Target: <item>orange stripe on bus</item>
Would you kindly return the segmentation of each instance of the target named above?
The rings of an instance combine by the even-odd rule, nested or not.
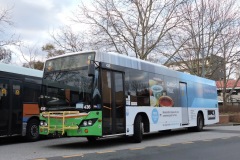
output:
[[[36,115],[36,114],[39,115],[39,109],[38,104],[23,104],[23,116]]]

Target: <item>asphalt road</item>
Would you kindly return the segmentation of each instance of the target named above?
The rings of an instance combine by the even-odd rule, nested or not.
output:
[[[240,137],[232,137],[230,138],[223,138],[211,140],[206,140],[191,142],[186,142],[174,144],[162,145],[143,148],[136,148],[121,150],[113,151],[115,150],[110,150],[103,152],[99,152],[87,154],[79,154],[66,156],[49,158],[48,160],[67,160],[65,159],[72,160],[178,160],[229,160],[227,159],[236,160],[240,160],[240,154],[239,150],[240,144]]]
[[[101,160],[101,159],[108,160],[128,159],[147,160],[153,159],[172,160],[178,159],[191,160],[204,159],[215,160],[228,159],[235,160],[240,159],[240,126],[213,126],[205,128],[204,132],[189,132],[186,130],[180,130],[167,133],[158,133],[145,135],[142,143],[131,143],[122,138],[103,139],[94,144],[89,144],[85,138],[68,138],[46,139],[36,142],[31,143],[25,142],[20,138],[18,139],[0,139],[0,160],[26,160],[30,159],[39,160],[45,160],[68,159],[72,160],[77,159],[85,159],[92,160],[96,159]]]

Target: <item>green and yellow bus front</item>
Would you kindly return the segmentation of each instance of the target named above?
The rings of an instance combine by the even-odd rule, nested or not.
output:
[[[43,81],[42,92],[40,99],[40,124],[39,131],[41,135],[66,136],[98,137],[102,137],[102,123],[101,100],[101,96],[99,92],[98,79],[98,69],[95,70],[95,76],[88,76],[88,61],[94,59],[94,53],[87,53],[83,54],[78,54],[70,56],[64,56],[52,59],[46,61],[44,71]]]

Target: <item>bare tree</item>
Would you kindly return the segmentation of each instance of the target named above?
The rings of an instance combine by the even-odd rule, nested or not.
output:
[[[224,59],[224,65],[223,76],[221,85],[223,93],[222,98],[223,96],[223,105],[226,106],[227,102],[227,101],[231,96],[234,90],[237,85],[238,81],[240,80],[240,76],[236,77],[236,79],[235,83],[231,89],[227,94],[227,89],[226,91],[228,80],[229,80],[233,77],[230,77],[239,70],[239,65],[240,47],[239,49],[240,43],[240,30],[239,23],[234,23],[225,30],[225,34],[223,36],[222,34],[222,39],[219,43],[219,44],[221,47],[221,52]]]
[[[99,46],[97,48],[104,50],[113,51],[128,55],[131,54],[138,58],[142,59],[146,59],[149,54],[154,52],[156,48],[160,46],[169,31],[173,30],[181,21],[181,16],[177,9],[182,4],[182,0],[169,0],[165,1],[153,0],[148,0],[144,1],[140,0],[93,0],[92,7],[89,7],[83,3],[79,7],[77,14],[75,12],[75,22],[80,23],[84,23],[89,26],[92,38],[94,38],[95,46]]]
[[[12,55],[11,54],[12,52],[8,49],[7,49],[0,47],[0,62],[7,63],[9,63],[11,60]]]
[[[181,7],[184,20],[181,26],[176,31],[169,34],[169,41],[172,45],[172,49],[170,53],[166,52],[165,55],[170,59],[164,64],[169,65],[174,63],[179,65],[180,70],[184,70],[196,75],[206,77],[212,79],[217,70],[223,69],[222,70],[223,90],[224,105],[228,95],[226,94],[226,85],[228,80],[234,72],[236,64],[239,63],[240,29],[239,25],[240,23],[240,15],[236,0],[204,0],[199,1],[195,0],[193,1],[186,1]],[[217,57],[220,57],[218,61]]]
[[[207,75],[208,78],[212,78],[213,74],[217,70],[223,65],[222,63],[216,64],[216,59],[214,58],[218,56],[223,57],[223,40],[225,44],[228,44],[229,48],[232,48],[232,52],[225,53],[225,63],[228,63],[230,59],[233,59],[234,53],[238,45],[239,35],[237,31],[236,34],[228,34],[234,32],[239,28],[237,24],[239,24],[240,20],[240,15],[236,6],[236,0],[205,0],[199,1],[195,0],[193,1],[185,1],[181,7],[183,15],[184,20],[181,26],[176,30],[169,35],[169,40],[172,45],[172,52],[164,54],[171,60],[165,62],[166,66],[174,62],[181,62],[183,63],[178,63],[181,70],[187,70],[189,73],[204,77]],[[210,66],[212,67],[205,67]]]
[[[18,38],[16,38],[15,34],[10,35],[10,36],[5,34],[6,32],[6,28],[8,28],[9,29],[12,25],[13,27],[13,22],[11,20],[11,14],[13,7],[9,8],[0,8],[0,61],[5,63],[9,63],[11,60],[12,55],[12,51],[5,46],[12,45],[17,45],[19,41]]]
[[[42,53],[40,53],[39,49],[35,46],[37,45],[29,46],[24,46],[23,44],[19,46],[19,51],[21,52],[23,60],[25,61],[23,62],[22,63],[21,59],[18,59],[20,60],[24,67],[35,69],[42,70],[43,68],[43,64],[44,64],[42,60],[39,60],[44,58],[40,56]]]
[[[5,31],[6,27],[14,25],[13,24],[13,22],[11,20],[11,14],[12,8],[6,8],[8,9],[4,8],[0,8],[0,32],[2,35]],[[1,46],[5,45],[7,42],[1,40],[0,43],[1,41],[0,46]]]
[[[53,44],[58,48],[66,52],[73,52],[82,51],[83,49],[87,49],[88,40],[88,36],[86,35],[82,32],[78,32],[78,33],[73,31],[73,29],[69,26],[66,26],[59,28],[59,31],[52,31],[50,34],[53,40]]]

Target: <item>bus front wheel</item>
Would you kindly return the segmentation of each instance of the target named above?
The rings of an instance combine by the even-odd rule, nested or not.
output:
[[[133,141],[136,143],[140,143],[142,141],[143,133],[143,125],[142,118],[139,114],[135,119],[134,124],[134,128]]]
[[[29,141],[36,141],[38,140],[40,136],[39,135],[39,121],[35,119],[33,119],[29,121],[27,125],[26,135],[26,139]]]

